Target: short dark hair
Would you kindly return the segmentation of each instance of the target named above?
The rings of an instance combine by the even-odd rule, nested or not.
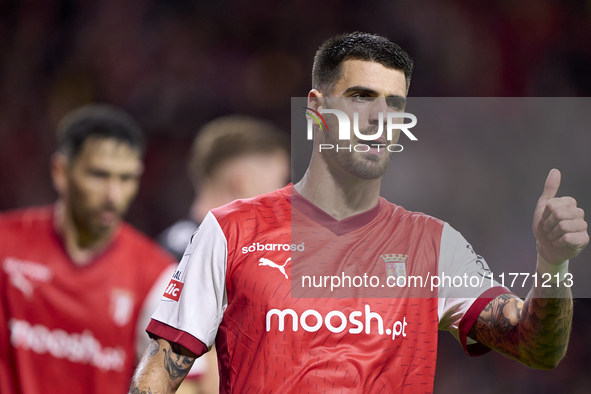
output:
[[[74,159],[80,152],[85,142],[89,138],[112,139],[129,144],[130,147],[138,149],[142,156],[144,151],[144,142],[142,133],[140,127],[132,117],[128,113],[123,110],[110,105],[102,104],[89,104],[74,110],[64,116],[58,125],[57,130],[58,149],[70,159]]]
[[[214,174],[215,170],[228,160],[242,155],[263,154],[269,154],[279,151],[283,151],[289,154],[289,143],[286,134],[270,122],[242,115],[230,115],[215,119],[201,128],[194,140],[191,155],[188,166],[189,174],[194,185],[198,187],[200,182]]]
[[[360,60],[376,62],[388,68],[403,71],[406,79],[406,87],[408,91],[413,67],[413,61],[401,47],[382,36],[359,32],[354,32],[333,37],[325,41],[319,48],[315,55],[312,76],[312,87],[326,94],[330,94],[341,76],[343,62],[347,60]]]

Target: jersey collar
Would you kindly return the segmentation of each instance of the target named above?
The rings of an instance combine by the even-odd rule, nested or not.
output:
[[[383,203],[381,196],[376,206],[366,211],[346,218],[341,220],[336,219],[318,207],[298,193],[292,182],[285,189],[284,197],[295,209],[311,220],[325,227],[338,236],[346,234],[359,229],[367,225],[377,218],[381,211]]]

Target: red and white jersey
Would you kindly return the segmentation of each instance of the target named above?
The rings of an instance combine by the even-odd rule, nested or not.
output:
[[[219,356],[221,393],[263,392],[292,393],[344,392],[355,393],[432,393],[436,361],[438,328],[451,331],[468,350],[466,335],[482,309],[493,297],[509,291],[488,280],[480,281],[479,286],[453,293],[443,288],[431,289],[431,285],[401,287],[404,279],[439,276],[484,278],[489,271],[483,259],[475,254],[462,236],[447,224],[424,214],[409,212],[380,198],[377,207],[339,222],[300,196],[292,186],[248,200],[240,200],[210,212],[194,235],[147,328],[152,334],[180,344],[200,356],[215,343]],[[477,343],[472,349],[477,353],[483,352]],[[390,287],[395,279],[399,287]]]
[[[0,215],[0,393],[5,394],[72,393],[127,393],[137,360],[137,354],[145,349],[148,338],[143,331],[155,306],[148,301],[155,296],[156,304],[172,272],[173,260],[153,242],[127,224],[122,224],[107,249],[87,266],[76,266],[70,259],[53,226],[53,207],[28,209]]]

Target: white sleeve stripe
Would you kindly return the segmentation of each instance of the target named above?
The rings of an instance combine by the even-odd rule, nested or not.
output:
[[[179,297],[163,297],[160,302],[153,318],[174,328],[185,332],[200,340],[209,348],[213,345],[217,331],[227,305],[227,300],[225,283],[227,264],[227,242],[224,234],[214,215],[210,211],[192,238],[178,267],[173,279],[173,284],[182,288],[176,293]]]

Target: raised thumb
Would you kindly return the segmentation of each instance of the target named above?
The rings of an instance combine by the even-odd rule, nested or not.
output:
[[[555,197],[558,191],[560,185],[561,179],[561,175],[560,171],[556,169],[552,169],[549,174],[546,180],[542,194],[539,201],[547,201]]]

